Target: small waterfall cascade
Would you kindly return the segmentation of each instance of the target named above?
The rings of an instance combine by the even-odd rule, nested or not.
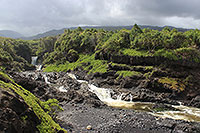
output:
[[[117,95],[117,99],[113,99],[111,96],[111,94],[112,90],[110,89],[103,88],[99,88],[91,84],[88,84],[89,87],[91,92],[95,93],[100,100],[109,106],[115,107],[117,108],[121,108],[132,109],[144,111],[151,111],[151,109],[154,104],[155,103],[142,102],[138,102],[126,101],[122,100],[122,96],[124,95],[123,93],[118,96]]]
[[[63,86],[61,86],[58,88],[60,92],[68,92],[66,88]]]
[[[34,56],[33,55],[31,64],[33,65],[37,65],[37,62],[38,56]]]
[[[122,100],[122,96],[125,94],[122,93],[121,95],[117,96],[117,99],[113,99],[111,96],[112,91],[113,93],[112,89],[102,88],[96,87],[95,85],[91,84],[90,85],[87,81],[83,80],[77,80],[76,76],[74,74],[68,73],[68,77],[69,76],[74,79],[78,81],[80,83],[87,83],[88,87],[89,87],[89,91],[90,91],[96,94],[99,99],[103,102],[109,106],[115,107],[118,108],[123,108],[139,110],[147,111],[151,110],[151,109],[154,104],[153,103],[139,102],[132,102],[132,100],[130,101],[126,101]]]
[[[132,95],[130,94],[129,93],[130,101],[126,101],[122,100],[123,95],[124,95],[123,93],[118,96],[117,95],[117,99],[114,99],[111,97],[112,89],[102,88],[96,87],[95,85],[91,84],[84,80],[77,80],[76,76],[75,75],[70,73],[69,76],[74,79],[81,83],[87,83],[88,86],[90,91],[96,94],[99,99],[103,102],[109,106],[115,107],[118,108],[132,109],[136,110],[145,111],[148,113],[158,117],[165,118],[169,118],[179,120],[183,120],[195,122],[200,122],[200,109],[198,108],[183,106],[182,104],[178,105],[172,105],[172,107],[173,107],[179,110],[180,111],[167,111],[153,112],[152,109],[153,105],[155,105],[155,103],[145,102],[133,102],[132,99]],[[66,89],[65,92],[67,92]]]
[[[44,77],[44,79],[47,84],[51,84],[48,80],[48,78],[46,74],[42,76]]]
[[[36,69],[37,71],[41,71],[42,69],[42,65],[36,65]]]
[[[34,56],[33,55],[31,64],[34,65],[35,65],[37,71],[41,71],[42,69],[42,65],[38,65],[37,62],[38,56]]]

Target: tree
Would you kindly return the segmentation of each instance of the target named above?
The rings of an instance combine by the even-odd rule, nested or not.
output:
[[[143,32],[136,23],[131,30],[130,33],[130,42],[132,46],[134,42],[134,39],[142,33],[143,33]]]

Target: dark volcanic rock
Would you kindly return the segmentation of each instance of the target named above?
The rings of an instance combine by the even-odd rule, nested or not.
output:
[[[24,101],[22,98],[15,93],[8,90],[6,90],[0,87],[0,132],[13,133],[20,133],[24,132],[35,133],[37,130],[36,126],[41,123],[35,114]],[[25,119],[22,119],[23,118]]]
[[[197,96],[190,101],[189,105],[192,106],[199,108],[200,108],[200,95]]]
[[[89,91],[88,86],[83,83],[81,84],[76,80],[69,77],[67,73],[58,73],[54,72],[50,73],[38,72],[25,72],[23,73],[17,73],[13,74],[13,77],[16,82],[20,85],[26,89],[30,91],[36,96],[42,100],[46,100],[54,98],[61,102],[65,101],[63,102],[78,104],[89,104],[95,107],[99,107],[103,105],[104,105],[98,98],[95,94]],[[64,92],[60,91],[59,88],[62,87],[67,91]],[[49,84],[45,82],[45,75],[48,80]]]
[[[106,53],[102,51],[101,52],[97,52],[95,55],[95,59],[98,59],[111,61],[115,63],[123,64],[134,65],[156,65],[165,64],[170,66],[174,66],[176,67],[178,66],[192,68],[197,68],[199,67],[199,63],[193,62],[194,61],[184,60],[185,59],[174,61],[164,57],[156,56],[145,56],[147,57],[140,56],[142,57],[137,56],[119,55],[112,54]]]

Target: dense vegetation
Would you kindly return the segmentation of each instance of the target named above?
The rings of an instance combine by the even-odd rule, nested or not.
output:
[[[163,57],[172,60],[185,60],[198,63],[200,62],[200,53],[199,49],[200,45],[200,30],[192,30],[184,32],[179,32],[175,29],[171,30],[167,27],[166,27],[161,31],[156,30],[146,29],[141,30],[137,25],[133,25],[135,26],[130,30],[123,29],[119,31],[105,31],[102,29],[88,29],[84,30],[80,28],[73,30],[65,30],[65,33],[60,36],[55,43],[53,49],[49,50],[50,52],[46,52],[44,59],[44,64],[53,64],[55,65],[72,63],[77,61],[79,62],[83,55],[92,55],[92,57],[94,53],[109,53],[112,55],[124,55],[144,57]]]
[[[199,63],[200,61],[200,54],[199,50],[200,42],[200,30],[192,30],[184,32],[179,32],[175,29],[171,29],[166,27],[160,31],[156,30],[152,30],[147,28],[141,29],[135,24],[133,28],[130,30],[125,29],[113,31],[106,31],[102,29],[95,29],[93,28],[84,30],[80,27],[74,30],[67,29],[62,35],[53,37],[51,36],[35,40],[26,41],[0,37],[0,41],[1,61],[1,69],[5,69],[24,70],[31,66],[27,63],[31,63],[31,54],[39,57],[38,63],[48,64],[52,65],[52,64],[56,65],[76,62],[80,58],[84,55],[91,55],[98,52],[103,53],[109,53],[113,55],[124,55],[144,57],[164,57],[173,60],[186,60]]]
[[[31,57],[32,51],[30,46],[28,42],[26,41],[21,40],[17,40],[9,38],[0,37],[0,69],[3,70],[16,70],[14,71],[28,70],[32,68],[33,66],[30,65],[31,61]]]
[[[184,79],[192,76],[189,73],[177,78],[177,76],[170,72],[177,71],[172,68],[183,67],[187,68],[192,67],[195,63],[197,67],[200,62],[200,30],[192,30],[184,32],[179,32],[175,29],[171,29],[166,26],[162,31],[147,29],[141,29],[135,24],[134,27],[130,30],[123,29],[118,31],[106,31],[102,29],[88,29],[84,30],[80,28],[73,30],[65,30],[65,33],[58,37],[58,38],[54,45],[53,52],[49,53],[45,53],[43,63],[45,66],[44,70],[48,72],[53,71],[64,71],[75,70],[79,68],[86,71],[89,74],[115,72],[117,82],[120,82],[127,77],[133,77],[137,79],[145,79],[152,82],[152,85],[157,88],[167,87],[167,88],[178,91],[184,91],[186,87],[191,89],[193,83],[188,84]],[[131,60],[134,60],[131,65],[130,62]],[[118,68],[113,70],[113,68]],[[119,68],[122,70],[117,70]],[[170,66],[174,63],[174,65]]]

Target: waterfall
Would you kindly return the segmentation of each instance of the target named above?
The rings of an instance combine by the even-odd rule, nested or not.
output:
[[[38,64],[37,63],[38,56],[34,56],[33,55],[31,64],[35,66],[37,71],[41,71],[42,67],[41,63],[40,65]]]
[[[37,65],[37,62],[38,56],[34,56],[33,55],[31,64],[33,65]]]
[[[36,65],[36,69],[37,71],[41,71],[42,67],[42,65]]]

